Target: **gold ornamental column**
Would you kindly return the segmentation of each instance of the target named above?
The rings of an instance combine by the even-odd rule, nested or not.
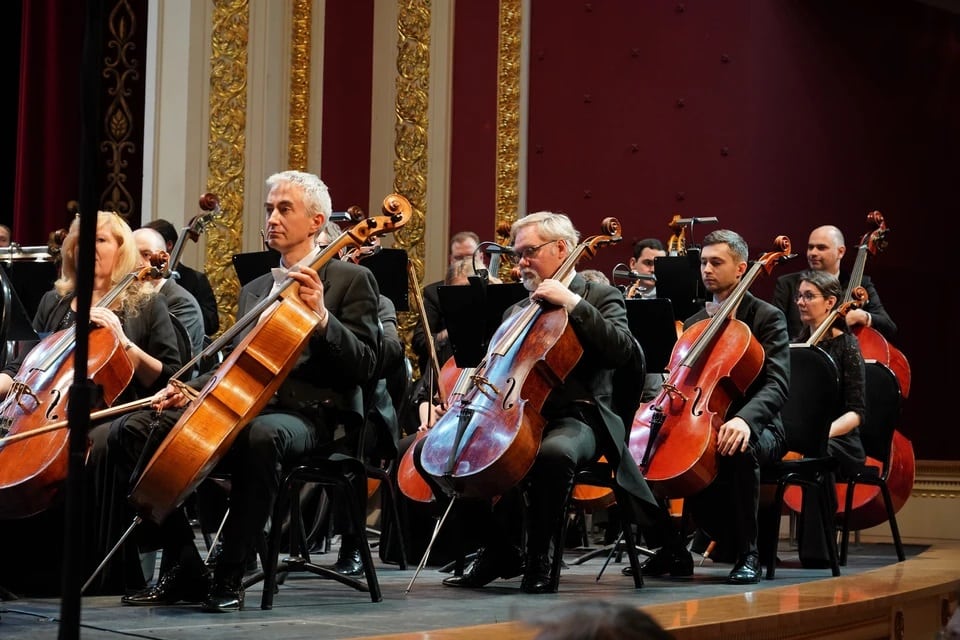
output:
[[[410,201],[413,215],[408,223],[394,234],[397,247],[405,249],[416,271],[418,282],[424,278],[424,236],[426,215],[428,106],[429,90],[430,21],[431,15],[430,0],[398,0],[397,7],[398,50],[397,54],[395,148],[393,191],[403,195]],[[416,322],[416,313],[404,313],[400,319],[400,333],[409,337]]]
[[[521,85],[522,0],[500,0],[499,13],[497,119],[496,224],[494,231],[502,224],[512,224],[519,216],[520,128]],[[500,276],[506,277],[507,265],[503,265]]]
[[[309,138],[310,86],[311,11],[312,0],[295,0],[293,6],[291,44],[289,129],[288,153],[288,168],[301,171],[307,171],[307,153]]]
[[[247,47],[249,35],[249,8],[247,0],[214,0],[211,40],[208,157],[207,191],[218,195],[222,212],[217,224],[209,229],[206,247],[206,272],[216,294],[222,329],[234,323],[240,286],[232,267],[231,256],[242,251],[243,212],[247,98]]]

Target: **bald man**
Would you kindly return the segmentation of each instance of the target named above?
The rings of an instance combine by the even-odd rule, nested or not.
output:
[[[837,277],[845,289],[849,281],[850,273],[841,272],[840,266],[841,260],[846,252],[843,234],[836,226],[824,225],[814,229],[809,236],[806,255],[809,268],[813,270],[824,271]],[[869,276],[864,275],[860,284],[867,290],[868,301],[863,308],[850,311],[846,316],[847,325],[852,328],[859,325],[871,326],[888,339],[892,339],[896,332],[897,327],[883,306]],[[782,310],[787,318],[788,332],[792,340],[798,336],[802,328],[795,300],[799,285],[800,272],[779,276],[775,287],[773,304]]]
[[[186,331],[190,340],[192,357],[203,351],[204,329],[202,311],[196,299],[188,291],[171,279],[163,279],[154,283],[154,287],[165,299],[170,312],[179,321]],[[140,266],[149,266],[151,254],[159,251],[166,251],[166,242],[162,235],[156,230],[149,228],[140,228],[133,232],[134,238],[140,258]]]

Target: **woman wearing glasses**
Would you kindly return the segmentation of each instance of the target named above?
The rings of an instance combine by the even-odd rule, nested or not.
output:
[[[846,323],[842,316],[836,316],[831,327],[817,343],[835,362],[839,374],[842,404],[841,413],[832,421],[827,453],[839,461],[839,477],[845,477],[859,470],[865,461],[865,454],[858,428],[863,422],[865,411],[865,376],[864,361],[856,338],[846,330]],[[843,297],[843,290],[837,277],[823,271],[809,270],[800,274],[798,290],[795,300],[802,325],[799,339],[804,342],[824,323]],[[821,536],[804,535],[804,531],[817,532],[823,530],[808,519],[816,515],[801,517],[799,534],[801,562],[806,566],[829,566],[828,554]],[[816,514],[815,504],[808,504],[805,496],[803,513]],[[835,499],[837,493],[832,490],[827,493]]]

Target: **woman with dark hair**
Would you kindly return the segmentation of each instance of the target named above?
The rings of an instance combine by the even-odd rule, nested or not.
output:
[[[864,362],[857,339],[848,332],[843,317],[838,315],[817,343],[833,360],[838,369],[842,404],[840,412],[832,421],[829,434],[828,453],[839,462],[838,476],[844,478],[858,471],[865,461],[865,454],[858,428],[863,423],[865,412],[865,375]],[[801,273],[795,302],[803,325],[798,339],[805,342],[825,322],[842,299],[843,293],[839,279],[825,271],[809,270]],[[801,564],[810,567],[829,567],[829,557],[823,536],[804,534],[824,530],[815,521],[815,498],[805,493],[798,534]],[[835,500],[834,480],[829,478],[830,490],[826,493]],[[830,511],[837,510],[834,501]]]

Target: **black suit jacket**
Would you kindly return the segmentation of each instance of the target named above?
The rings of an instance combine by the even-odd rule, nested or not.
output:
[[[204,331],[206,335],[213,335],[219,330],[219,318],[216,298],[206,274],[193,269],[181,263],[177,270],[176,280],[178,284],[192,294],[199,304],[203,319]]]
[[[797,338],[803,329],[795,299],[798,290],[801,272],[796,272],[781,276],[777,279],[774,293],[773,304],[786,315],[788,333],[791,338]],[[864,275],[861,282],[867,292],[868,300],[863,309],[872,315],[872,327],[889,340],[895,336],[897,327],[885,309],[869,276]],[[850,275],[841,271],[840,276],[841,285],[846,288]]]
[[[755,437],[765,428],[773,429],[781,443],[785,440],[780,411],[786,400],[789,387],[790,371],[789,340],[783,313],[772,305],[757,298],[748,292],[738,307],[735,317],[746,324],[755,338],[759,341],[764,351],[764,360],[760,373],[747,389],[742,398],[736,399],[732,402],[725,417],[728,420],[738,415],[746,421]],[[684,329],[688,328],[697,322],[708,318],[706,311],[702,310],[684,322]]]
[[[324,287],[324,303],[330,315],[326,332],[322,337],[314,333],[290,373],[281,385],[277,394],[281,408],[290,408],[293,400],[304,403],[302,413],[309,418],[312,410],[337,411],[340,419],[350,426],[359,426],[365,417],[362,389],[375,376],[378,351],[378,293],[376,281],[369,269],[334,259],[318,271]],[[264,298],[268,296],[274,284],[272,272],[252,280],[240,290],[238,318],[244,317]],[[236,347],[257,324],[253,322],[234,338],[232,345]],[[211,374],[206,374],[190,382],[191,386],[202,388]]]

